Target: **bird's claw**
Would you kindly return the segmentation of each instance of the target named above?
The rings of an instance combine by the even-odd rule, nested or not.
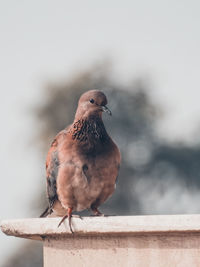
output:
[[[91,208],[92,212],[94,213],[93,216],[99,216],[104,217],[107,216],[102,213],[96,208]]]
[[[58,227],[63,223],[66,218],[68,218],[69,223],[69,227],[72,234],[74,234],[74,230],[73,232],[71,224],[71,219],[72,217],[81,219],[82,221],[83,219],[80,215],[74,214],[73,215],[71,214],[68,215],[68,214],[64,216],[61,220],[58,225]]]

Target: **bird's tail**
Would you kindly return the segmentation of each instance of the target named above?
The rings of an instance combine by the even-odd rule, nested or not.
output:
[[[40,218],[45,217],[50,214],[52,213],[52,211],[50,207],[48,206],[40,216],[39,215]]]

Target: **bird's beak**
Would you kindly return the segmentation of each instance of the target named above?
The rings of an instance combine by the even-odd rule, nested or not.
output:
[[[112,112],[110,110],[107,106],[102,106],[102,110],[107,113],[111,116],[112,116]]]

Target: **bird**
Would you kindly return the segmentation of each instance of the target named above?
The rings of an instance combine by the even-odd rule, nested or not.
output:
[[[106,130],[102,118],[102,113],[105,112],[110,115],[113,115],[107,106],[107,99],[102,90],[89,90],[81,95],[75,115],[73,123],[57,134],[53,141],[47,154],[46,163],[46,180],[48,201],[49,205],[40,217],[45,217],[53,213],[56,216],[63,216],[58,226],[60,226],[65,219],[68,218],[70,231],[73,233],[71,222],[71,218],[78,216],[71,213],[75,211],[80,211],[88,209],[92,211],[96,217],[105,215],[99,211],[99,206],[107,200],[112,195],[115,190],[120,165],[121,157],[119,149]]]

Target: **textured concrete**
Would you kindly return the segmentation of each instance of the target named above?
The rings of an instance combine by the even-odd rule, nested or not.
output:
[[[167,266],[174,267],[200,266],[200,215],[166,215],[162,216],[138,216],[116,217],[86,217],[81,220],[77,218],[73,218],[72,224],[75,234],[70,233],[67,222],[57,229],[57,225],[61,218],[27,219],[3,221],[1,224],[2,231],[8,235],[43,240],[44,246],[44,266],[53,267],[73,266],[100,267],[114,266],[153,267],[163,267]]]
[[[128,236],[88,237],[53,239],[46,239],[44,243],[44,266],[52,267],[56,266],[57,267],[71,266],[76,267],[114,267],[118,266],[123,267],[200,267],[200,234],[188,234],[170,235],[166,234],[160,235],[146,235]]]

